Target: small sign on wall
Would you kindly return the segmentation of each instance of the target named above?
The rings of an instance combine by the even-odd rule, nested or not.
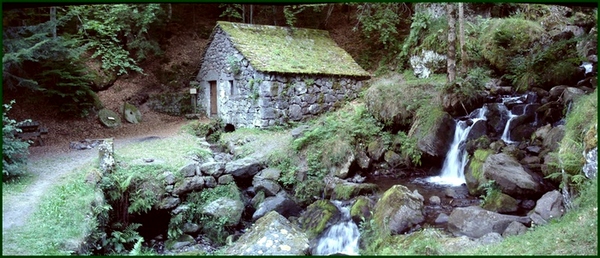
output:
[[[195,88],[190,88],[190,94],[195,95],[193,94],[197,94],[197,89]]]

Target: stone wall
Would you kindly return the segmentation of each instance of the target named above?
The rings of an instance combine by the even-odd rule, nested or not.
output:
[[[286,124],[291,121],[299,121],[329,110],[342,100],[356,98],[363,84],[359,79],[328,75],[280,74],[256,71],[249,62],[233,45],[227,36],[221,29],[217,28],[205,54],[201,68],[196,79],[199,83],[198,104],[206,109],[206,113],[210,118],[210,81],[216,81],[217,89],[217,115],[225,123],[229,123],[239,127],[258,127],[262,128],[274,125]]]

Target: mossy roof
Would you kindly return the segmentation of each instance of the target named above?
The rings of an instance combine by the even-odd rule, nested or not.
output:
[[[242,53],[256,70],[264,72],[303,74],[335,75],[359,77],[369,77],[370,75],[354,61],[352,57],[335,43],[327,31],[301,28],[294,28],[264,25],[258,25],[218,21],[215,29],[220,28],[228,35],[236,49]]]

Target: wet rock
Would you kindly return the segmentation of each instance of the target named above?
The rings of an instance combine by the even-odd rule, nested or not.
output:
[[[408,231],[412,228],[423,222],[425,218],[423,210],[424,206],[423,204],[424,200],[423,196],[416,191],[412,192],[404,186],[400,185],[395,185],[386,191],[374,207],[374,212],[373,216],[376,224],[380,231],[385,232],[390,232],[393,234],[400,234]]]
[[[225,248],[224,254],[229,255],[304,255],[308,254],[309,245],[309,241],[306,235],[294,226],[284,217],[276,212],[272,211],[261,218],[235,242],[229,247]]]
[[[417,139],[417,146],[423,153],[433,157],[444,157],[446,154],[452,142],[455,131],[455,121],[448,113],[444,112],[441,116],[436,119],[434,125],[426,125],[431,127],[429,128],[424,128],[425,124],[421,123],[417,120],[411,128],[408,135]]]
[[[342,200],[348,200],[356,196],[367,194],[371,194],[376,191],[379,187],[375,184],[369,183],[354,183],[334,177],[330,176],[326,176],[323,180],[325,184],[325,188],[327,193],[331,193],[331,197],[335,199]]]
[[[516,221],[512,221],[504,231],[502,234],[503,237],[505,237],[523,234],[524,233],[527,231],[527,227],[521,223],[520,223]]]
[[[339,220],[341,216],[340,212],[336,206],[328,200],[318,200],[307,207],[305,211],[300,215],[297,221],[300,228],[306,233],[309,238],[314,238],[330,226],[334,224]]]
[[[502,103],[486,103],[487,111],[486,115],[487,119],[487,132],[491,134],[491,136],[501,136],[509,117],[506,109]]]
[[[275,211],[284,216],[284,217],[295,216],[301,211],[301,207],[289,196],[284,191],[280,191],[276,196],[270,197],[265,198],[263,202],[259,204],[257,209],[252,216],[252,220],[254,221],[260,218],[266,214],[271,211]]]
[[[353,221],[358,225],[364,219],[365,221],[369,221],[371,217],[371,212],[375,206],[375,202],[369,198],[365,196],[360,196],[356,198],[356,199],[350,210],[350,214]]]
[[[467,141],[472,140],[474,140],[487,135],[487,121],[485,120],[479,120],[472,126],[467,136]]]
[[[456,236],[467,236],[471,238],[479,238],[489,233],[494,232],[500,234],[502,234],[511,222],[516,221],[525,224],[530,223],[530,218],[525,216],[524,217],[509,215],[505,215],[483,209],[483,208],[476,206],[470,206],[468,207],[458,207],[453,210],[448,219],[448,230]]]
[[[257,160],[251,157],[247,157],[240,159],[229,162],[225,165],[225,173],[233,175],[234,177],[245,178],[249,178],[253,176],[263,169],[262,164]]]
[[[203,208],[202,213],[211,216],[215,218],[224,219],[225,223],[224,226],[234,226],[239,224],[244,209],[244,205],[241,200],[237,200],[226,197],[221,197],[209,203]]]
[[[539,122],[543,124],[548,123],[553,124],[563,118],[563,106],[560,102],[556,101],[551,101],[539,107],[536,111],[536,113],[538,113]]]
[[[490,155],[483,164],[483,174],[485,178],[495,181],[499,188],[502,192],[514,197],[526,196],[539,194],[542,189],[542,185],[528,173],[524,169],[515,158],[503,153]]]
[[[538,156],[529,156],[524,158],[519,162],[524,165],[536,164],[540,164],[541,160]]]
[[[545,194],[537,201],[536,206],[533,211],[530,212],[529,216],[533,222],[537,225],[542,225],[548,223],[549,220],[556,218],[560,218],[564,214],[565,210],[563,203],[563,197],[559,191],[554,190]]]

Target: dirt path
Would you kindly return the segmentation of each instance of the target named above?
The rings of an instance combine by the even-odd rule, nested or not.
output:
[[[3,231],[15,227],[23,226],[38,207],[43,196],[53,187],[75,172],[81,167],[92,161],[98,154],[98,148],[83,150],[76,150],[64,151],[64,146],[46,146],[32,148],[27,167],[28,171],[37,176],[34,181],[20,194],[15,194],[7,198],[3,203],[3,210],[2,223]],[[151,136],[166,137],[173,137],[185,122],[184,120],[163,126],[159,129],[148,132],[141,135],[131,136],[115,139],[115,150],[120,149],[145,137]]]

